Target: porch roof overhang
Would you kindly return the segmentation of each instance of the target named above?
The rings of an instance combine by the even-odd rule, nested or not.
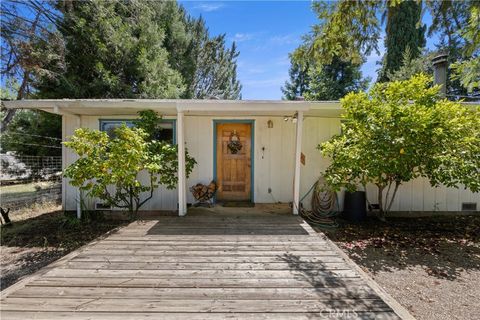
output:
[[[167,116],[175,116],[179,112],[183,112],[185,116],[201,115],[228,116],[281,116],[290,115],[295,112],[302,111],[305,116],[314,116],[335,118],[341,115],[342,109],[339,101],[296,101],[274,100],[193,100],[171,99],[58,99],[54,100],[26,100],[2,101],[6,108],[17,109],[37,109],[52,113],[67,115],[108,116],[119,115],[136,115],[139,110],[151,109]]]

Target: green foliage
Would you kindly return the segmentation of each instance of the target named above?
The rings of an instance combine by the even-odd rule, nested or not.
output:
[[[304,96],[308,86],[309,81],[308,74],[308,67],[301,63],[297,62],[293,59],[291,59],[291,65],[289,71],[289,81],[286,81],[284,87],[281,88],[281,90],[284,95],[284,99],[289,100],[295,100],[296,97]]]
[[[44,83],[39,86],[41,97],[56,98],[103,98],[108,97],[123,98],[175,98],[180,96],[184,90],[181,75],[169,65],[167,50],[162,46],[166,34],[158,22],[154,20],[155,13],[148,3],[133,0],[124,2],[107,2],[89,1],[73,2],[65,11],[60,26],[66,45],[65,57],[67,68],[59,77],[52,79],[44,79]]]
[[[452,79],[459,81],[462,87],[466,88],[468,92],[478,92],[480,89],[480,56],[476,57],[465,61],[453,63],[451,67],[453,70]]]
[[[319,146],[323,155],[330,157],[332,162],[325,172],[326,180],[337,190],[343,187],[352,190],[370,183],[378,187],[378,200],[383,214],[391,209],[397,190],[401,184],[418,177],[426,177],[434,187],[443,184],[450,187],[464,186],[475,192],[480,191],[480,111],[467,109],[458,103],[439,99],[439,86],[430,86],[430,78],[423,75],[418,75],[408,80],[374,85],[370,92],[350,93],[341,102],[345,112],[342,125],[342,134],[336,136]]]
[[[410,59],[415,59],[421,54],[421,50],[426,44],[425,36],[426,26],[421,26],[421,15],[422,7],[421,2],[411,1],[404,1],[395,6],[388,6],[387,9],[386,35],[385,42],[386,53],[383,59],[383,66],[379,73],[379,81],[388,81],[388,73],[392,73],[398,70],[402,65],[404,52],[408,49]]]
[[[327,65],[313,65],[308,71],[309,86],[304,95],[306,100],[337,100],[343,97],[350,92],[355,92],[367,89],[369,81],[369,79],[362,79],[362,74],[358,65],[354,65],[349,62],[345,62],[336,57],[332,61],[332,63]]]
[[[21,99],[30,96],[34,93],[34,85],[39,78],[55,76],[49,69],[53,66],[60,68],[63,64],[63,43],[60,35],[52,23],[55,19],[56,13],[52,2],[46,1],[27,1],[3,0],[0,4],[1,52],[0,74],[2,75],[2,84],[16,83],[15,90],[15,99]]]
[[[479,29],[480,23],[480,2],[476,2],[476,5],[470,6],[470,15],[468,21],[468,26],[462,32],[463,37],[467,43],[464,48],[463,53],[466,58],[455,62],[452,66],[453,73],[452,76],[453,80],[459,81],[462,86],[467,89],[467,92],[471,93],[480,91],[480,33]]]
[[[388,72],[387,77],[389,81],[408,80],[413,76],[421,73],[428,74],[433,74],[433,69],[432,60],[436,53],[426,52],[416,58],[412,58],[411,52],[408,47],[403,54],[402,59],[402,63],[400,67],[394,72]]]
[[[390,60],[394,67],[386,66],[386,71],[381,74],[382,78],[388,74],[397,70],[397,64],[410,41],[415,39],[420,40],[419,33],[423,31],[423,27],[413,31],[414,25],[408,21],[413,18],[418,19],[418,10],[413,7],[422,2],[401,0],[383,1],[356,1],[342,0],[333,2],[315,2],[314,7],[321,21],[319,25],[315,26],[314,38],[310,46],[304,48],[297,53],[301,56],[308,55],[328,65],[336,56],[345,61],[350,61],[356,64],[360,64],[364,58],[374,50],[378,52],[378,42],[380,38],[381,26],[379,17],[387,12],[398,13],[387,17],[399,21],[395,24],[400,28],[400,20],[408,23],[409,29],[392,28],[391,33],[387,32],[386,42],[391,44],[390,51],[399,49]],[[447,86],[447,92],[457,95],[462,95],[466,93],[465,87],[475,94],[478,81],[478,64],[475,59],[479,57],[480,39],[479,25],[480,7],[480,2],[476,0],[458,1],[426,0],[426,8],[432,16],[432,22],[429,28],[429,36],[438,31],[440,39],[447,39],[439,44],[439,48],[449,54],[449,63],[455,63],[454,75],[458,78],[448,81]],[[411,15],[403,17],[402,6],[412,7]],[[410,50],[416,50],[417,46],[409,44]],[[466,64],[460,68],[459,64]]]
[[[47,98],[206,98],[213,96],[225,99],[239,99],[241,87],[236,77],[236,60],[239,54],[234,43],[230,49],[225,47],[225,35],[210,37],[202,19],[194,19],[188,16],[183,8],[174,1],[149,1],[129,0],[125,1],[88,1],[74,2],[60,1],[59,6],[65,14],[57,20],[66,45],[65,57],[66,69],[56,71],[57,77],[44,77],[38,86],[39,96]]]
[[[241,99],[241,86],[237,76],[237,60],[239,53],[234,42],[230,48],[226,47],[225,34],[211,37],[203,19],[201,17],[198,19],[190,19],[187,23],[188,29],[192,36],[190,58],[191,69],[192,73],[185,79],[192,79],[188,84],[188,93],[187,98],[204,99],[212,97],[222,99]]]
[[[1,153],[9,151],[14,152],[19,155],[42,156],[61,156],[61,117],[57,115],[48,113],[42,111],[24,110],[18,110],[15,114],[7,129],[2,134],[0,138],[1,144]]]
[[[348,93],[354,91],[364,90],[368,87],[369,79],[362,79],[362,74],[360,70],[360,64],[348,60],[344,60],[341,55],[333,55],[327,62],[318,56],[309,54],[309,50],[314,46],[315,39],[318,39],[317,34],[322,28],[322,21],[320,24],[312,26],[311,34],[303,36],[303,42],[294,52],[290,54],[291,65],[289,73],[290,78],[282,89],[285,99],[292,100],[299,96],[303,96],[307,100],[338,100]],[[318,19],[322,19],[321,14]]]
[[[343,1],[330,2],[322,1],[318,2],[314,2],[313,7],[321,23],[315,26],[315,36],[311,46],[305,51],[316,59],[326,64],[330,64],[334,57],[338,57],[345,61],[350,61],[355,64],[362,63],[364,56],[369,54],[374,50],[378,52],[378,42],[381,30],[379,20],[377,16],[377,10],[383,7],[383,3],[378,1],[355,1],[341,0]]]
[[[70,183],[84,191],[90,197],[96,197],[115,207],[127,209],[133,218],[141,206],[153,197],[153,192],[160,185],[164,185],[169,189],[175,188],[178,180],[177,173],[178,164],[177,157],[177,147],[164,142],[154,140],[150,138],[153,131],[147,132],[143,128],[152,128],[152,121],[156,115],[151,112],[141,112],[141,119],[137,122],[139,128],[129,128],[125,125],[115,129],[115,138],[110,138],[106,132],[82,128],[77,129],[75,133],[65,145],[79,155],[79,159],[65,169],[65,176],[70,179]],[[187,176],[191,173],[196,161],[186,153],[186,170]],[[142,175],[148,177],[148,183],[142,184]],[[142,124],[142,119],[145,119],[146,123]]]

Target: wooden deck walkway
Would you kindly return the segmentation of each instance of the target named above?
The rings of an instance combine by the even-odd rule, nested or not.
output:
[[[368,282],[332,244],[318,235],[298,217],[278,214],[211,214],[191,214],[185,217],[166,217],[134,223],[71,254],[2,292],[0,319],[72,319],[304,319],[401,319],[391,308],[392,303]]]

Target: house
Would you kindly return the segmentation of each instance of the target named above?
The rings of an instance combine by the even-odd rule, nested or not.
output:
[[[153,198],[143,206],[143,210],[177,210],[181,216],[187,213],[187,204],[195,202],[188,190],[190,186],[200,183],[209,183],[213,178],[220,185],[215,200],[250,201],[256,203],[293,203],[293,213],[297,215],[299,202],[328,165],[328,159],[323,158],[317,148],[318,144],[340,132],[340,117],[342,110],[339,101],[253,101],[199,100],[123,100],[119,99],[105,100],[66,100],[25,100],[4,102],[7,108],[37,109],[62,115],[63,141],[79,127],[108,130],[125,122],[129,125],[137,116],[138,111],[150,109],[161,115],[164,137],[179,145],[179,180],[177,190],[158,189]],[[480,205],[480,194],[468,190],[442,187],[432,188],[425,179],[417,179],[400,187],[392,211],[458,211]],[[64,210],[76,210],[78,206],[79,191],[63,179],[62,204]],[[185,147],[198,163],[189,178],[185,178],[184,157]],[[74,162],[78,157],[64,146],[62,154],[64,167]],[[239,141],[240,148],[236,153],[228,148],[230,141]],[[375,204],[376,188],[371,187],[367,193],[369,199]],[[92,209],[102,205],[91,198],[86,204]],[[303,203],[307,208],[310,201],[307,197]]]

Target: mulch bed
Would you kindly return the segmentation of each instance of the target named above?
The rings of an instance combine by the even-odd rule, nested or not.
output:
[[[480,216],[450,216],[419,218],[391,218],[385,223],[372,218],[364,223],[355,225],[343,222],[339,228],[333,229],[321,230],[367,272],[396,299],[411,311],[413,315],[419,319],[478,319],[478,297],[480,297]]]
[[[0,259],[1,273],[0,285],[2,290],[18,281],[21,277],[28,275],[49,264],[55,260],[84,245],[111,230],[125,224],[125,221],[99,219],[88,221],[79,221],[59,211],[55,211],[14,222],[11,227],[1,227],[1,255]]]

